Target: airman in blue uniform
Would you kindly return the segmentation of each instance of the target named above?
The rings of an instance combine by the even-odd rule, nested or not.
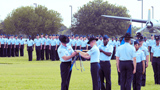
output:
[[[61,43],[60,44],[59,36],[60,35],[56,34],[56,44],[57,42],[56,49],[56,60],[59,60],[58,52],[57,51]]]
[[[34,49],[33,50],[34,46],[34,41],[32,40],[30,34],[29,36],[29,40],[27,42],[27,49],[28,53],[29,61],[32,61],[32,53]]]
[[[0,42],[1,50],[1,57],[4,57],[5,43],[5,39],[3,38],[3,34],[1,34],[1,44]]]
[[[74,37],[74,35],[72,35],[72,43],[71,41],[72,45],[71,43],[73,50],[75,50],[76,41]]]
[[[56,37],[53,33],[52,38],[50,41],[50,45],[51,53],[51,60],[54,61],[56,60],[56,47],[57,45],[56,41]]]
[[[136,64],[137,62],[136,69],[136,73],[134,74],[133,81],[133,90],[141,90],[142,78],[142,74],[146,73],[145,72],[145,57],[143,51],[139,49],[139,42],[138,41],[134,41],[134,46],[136,50]]]
[[[23,36],[20,36],[20,56],[24,56],[24,43]]]
[[[72,70],[71,72],[70,69],[71,65],[72,57],[74,57],[77,53],[73,51],[72,47],[67,45],[68,42],[69,44],[69,38],[68,37],[64,35],[60,35],[59,39],[61,42],[61,44],[59,48],[58,49],[58,54],[60,58],[61,64],[60,65],[61,79],[62,80],[61,83],[61,90],[68,90],[69,89],[69,85],[71,74]]]
[[[4,47],[4,57],[8,56],[7,55],[7,41],[8,39],[6,33],[3,38],[4,38],[5,42]]]
[[[145,58],[144,56],[145,60],[145,72],[147,67],[148,67],[149,59],[149,53],[147,48],[143,45],[144,43],[143,44],[144,40],[142,35],[138,37],[139,45],[139,49],[143,51]],[[146,71],[142,76],[142,81],[141,85],[144,86],[145,86],[146,80]]]
[[[159,41],[160,43],[160,37],[156,35],[155,38],[156,41],[156,45],[153,45],[151,49],[151,61],[154,73],[154,78],[155,84],[159,84],[160,86],[160,47],[159,43],[160,45]]]
[[[103,44],[99,45],[100,55],[100,72],[101,86],[101,90],[111,90],[111,66],[110,62],[113,51],[113,46],[108,44],[109,40],[109,37],[106,35],[104,35],[103,38]],[[104,77],[106,80],[106,86],[104,83]]]
[[[40,38],[42,46],[41,47],[41,60],[44,60],[44,48],[45,38],[43,36],[43,32],[41,35],[41,38]]]
[[[35,38],[34,40],[35,47],[36,53],[37,58],[36,56],[37,59],[35,60],[39,61],[41,57],[41,50],[42,44],[40,39],[39,38],[39,34],[37,34],[36,36],[36,40]]]
[[[15,37],[15,56],[18,57],[19,57],[19,53],[20,45],[20,39],[19,41],[17,34]]]
[[[79,50],[76,52],[80,53],[80,55],[84,58],[88,59],[91,58],[90,60],[91,66],[91,70],[92,82],[93,86],[92,84],[93,87],[93,90],[100,90],[100,78],[99,74],[100,68],[99,62],[100,52],[98,47],[97,46],[96,41],[99,40],[93,37],[90,37],[90,38],[87,44],[91,44],[90,45],[92,48],[86,53]]]
[[[8,35],[7,46],[7,56],[10,57],[11,55],[11,37],[12,36]]]
[[[131,33],[126,33],[124,37],[125,39],[125,44],[121,45],[118,49],[116,53],[116,59],[118,70],[120,73],[121,79],[120,77],[121,81],[120,79],[121,90],[131,90],[131,83],[133,79],[133,74],[137,73],[136,72],[136,56],[135,52],[136,52],[135,48],[129,43],[131,40],[130,38],[132,38],[130,34]]]
[[[50,39],[48,39],[48,35],[46,33],[44,46],[45,52],[46,60],[49,60],[49,45]]]
[[[75,50],[80,50],[81,48],[81,40],[80,40],[78,35],[74,36],[76,37],[75,41],[76,40]]]
[[[52,34],[50,34],[49,37],[49,59],[52,60],[51,56],[52,57],[51,51],[50,42],[52,39]]]
[[[15,55],[15,42],[14,35],[12,35],[11,38],[11,56],[14,57]]]

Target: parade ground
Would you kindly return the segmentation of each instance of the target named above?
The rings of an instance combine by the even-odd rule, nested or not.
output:
[[[36,61],[36,54],[34,49],[33,56],[33,61],[28,62],[28,56],[26,48],[24,57],[20,57],[0,58],[0,90],[60,90],[61,85],[60,68],[60,61],[50,61],[52,60],[45,61],[47,60],[41,61]],[[92,84],[90,70],[90,62],[88,61],[83,61],[85,71],[81,72],[81,70],[77,70],[74,65],[73,67],[73,71],[72,72],[69,90],[92,90]],[[149,63],[149,67],[147,69],[147,76],[146,74],[147,79],[146,83],[146,87],[142,87],[142,90],[160,90],[160,86],[159,85],[155,85],[154,82],[153,70],[151,64],[152,63]],[[120,86],[118,86],[118,78],[116,66],[116,62],[115,60],[111,60],[111,76],[112,86],[112,90],[119,90],[120,88]],[[78,69],[80,69],[80,63],[78,60],[76,63]]]

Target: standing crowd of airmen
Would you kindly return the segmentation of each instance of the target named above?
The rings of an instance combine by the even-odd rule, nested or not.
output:
[[[24,40],[21,39],[24,37],[20,36],[20,40],[17,35],[13,36],[15,35],[5,35],[1,34],[0,37],[0,57],[19,57],[19,52],[20,54],[20,56],[24,56]]]
[[[127,33],[122,37],[113,39],[115,38],[110,39],[107,35],[93,37],[95,36],[73,35],[67,35],[69,36],[63,35],[54,34],[52,35],[45,35],[45,37],[42,33],[41,35],[37,34],[35,39],[33,40],[32,40],[30,35],[27,41],[27,48],[29,59],[29,61],[32,61],[32,53],[35,46],[36,54],[36,59],[37,61],[46,59],[47,60],[53,60],[51,61],[60,60],[61,62],[60,68],[61,72],[61,80],[62,78],[61,86],[61,90],[68,90],[69,86],[70,78],[72,70],[70,72],[70,69],[73,57],[74,57],[78,54],[83,57],[83,60],[90,59],[91,67],[91,74],[92,78],[93,90],[111,90],[111,67],[110,60],[112,59],[116,59],[117,68],[118,76],[118,83],[121,87],[121,90],[131,90],[131,84],[133,81],[133,90],[141,90],[141,86],[145,86],[146,80],[146,68],[148,67],[149,59],[149,53],[150,55],[150,60],[152,63],[152,68],[153,66],[155,84],[160,84],[160,48],[159,41],[160,43],[160,36],[156,35],[155,36],[151,35],[151,39],[149,40],[145,37],[139,33],[136,34],[136,39],[131,46],[131,38],[134,38],[128,33]],[[21,35],[19,40],[18,36],[10,35],[8,36],[4,35],[0,35],[0,56],[2,57],[19,56],[19,49],[20,51],[20,56],[24,56],[24,43],[23,38]],[[123,38],[124,38],[125,42],[123,45],[120,45]],[[83,52],[83,50],[85,50],[88,52]],[[104,81],[105,78],[105,83]]]

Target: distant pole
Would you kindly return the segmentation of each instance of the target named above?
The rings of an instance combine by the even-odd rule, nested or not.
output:
[[[37,7],[37,3],[33,3],[33,6],[34,4],[36,8]]]
[[[143,19],[143,0],[137,0],[142,2],[141,9],[141,19]],[[143,28],[143,22],[141,25],[141,28]]]
[[[154,7],[152,6],[151,5],[152,9],[152,19],[154,19]]]
[[[71,7],[71,29],[72,27],[72,5],[68,6]],[[71,34],[72,36],[72,31]]]
[[[72,5],[68,6],[71,7],[71,28],[72,26]]]

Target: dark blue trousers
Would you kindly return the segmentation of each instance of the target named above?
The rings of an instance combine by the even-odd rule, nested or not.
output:
[[[92,80],[93,90],[100,90],[100,76],[99,75],[100,67],[99,63],[91,63],[91,72]]]
[[[71,63],[72,62],[63,62],[60,64],[61,76],[61,81],[62,79],[61,86],[61,90],[68,90],[69,88],[69,86],[71,74],[72,71],[70,71]]]
[[[142,76],[142,81],[141,86],[145,86],[146,80],[146,68],[145,68],[145,72]],[[145,66],[146,66],[146,60],[145,62]]]
[[[82,50],[86,50],[86,47],[81,47]],[[81,57],[84,62],[86,59],[82,57]]]
[[[41,60],[44,60],[44,45],[42,45],[41,54]]]
[[[57,52],[59,45],[57,45],[56,56],[56,60],[59,60],[58,52]]]
[[[4,57],[8,56],[7,55],[7,47],[5,47],[4,50]]]
[[[29,61],[32,61],[32,50],[33,52],[32,45],[30,48],[29,46],[27,50],[28,52]]]
[[[13,44],[11,50],[11,56],[14,57],[15,53],[15,49]]]
[[[49,45],[46,45],[45,50],[45,54],[46,60],[49,60]]]
[[[75,46],[71,47],[74,49],[72,50],[75,50]]]
[[[153,70],[154,72],[154,76],[155,84],[160,84],[160,58],[158,58],[154,57],[152,63]]]
[[[19,54],[19,45],[16,45],[15,52],[15,56],[17,56],[18,58]]]
[[[37,61],[40,60],[41,56],[41,46],[36,46],[36,52],[37,60],[36,58]]]
[[[110,61],[100,61],[100,74],[101,86],[101,90],[111,90],[111,66]],[[104,81],[104,77],[106,80],[106,86],[104,82]]]
[[[127,61],[120,61],[120,77],[121,75],[120,80],[121,78],[120,82],[121,80],[121,90],[131,90],[131,83],[133,79],[133,61],[129,60]]]
[[[142,62],[138,63],[137,62],[136,71],[136,72],[133,77],[133,90],[141,90],[142,76],[143,69],[142,64]]]
[[[51,51],[50,56],[52,61],[55,61],[56,57],[56,49],[55,51],[56,46],[51,46]]]
[[[21,45],[20,50],[20,56],[24,56],[24,45]]]
[[[11,55],[11,45],[8,45],[7,54],[8,57],[12,56]]]
[[[1,44],[1,57],[4,57],[4,44]]]
[[[120,85],[120,79],[121,81],[120,76],[120,72],[118,72],[118,68],[117,67],[118,79],[118,85]]]

